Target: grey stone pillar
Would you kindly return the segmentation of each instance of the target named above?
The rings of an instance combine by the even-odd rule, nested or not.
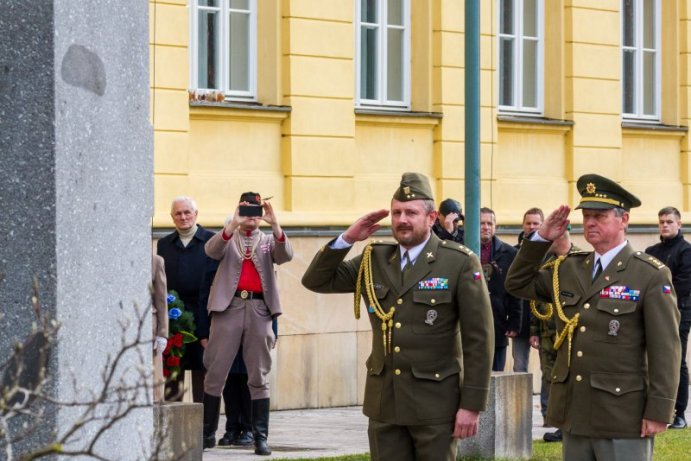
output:
[[[532,455],[532,375],[528,373],[507,373],[492,373],[487,411],[480,413],[479,432],[475,437],[459,441],[458,456],[476,456],[486,459],[502,458],[521,459],[530,459]]]
[[[119,321],[133,316],[134,306],[148,307],[151,260],[150,220],[152,213],[152,131],[149,118],[148,1],[46,0],[29,2],[22,0],[0,0],[0,202],[1,208],[0,291],[0,357],[6,357],[12,345],[26,338],[35,319],[30,305],[32,277],[39,279],[39,301],[45,314],[60,322],[59,338],[48,361],[48,394],[61,401],[82,398],[102,385],[101,371],[107,359],[121,349]],[[97,447],[104,456],[114,459],[145,459],[153,428],[153,413],[150,408],[134,411],[124,421],[113,426]],[[69,427],[80,410],[57,406],[47,408],[42,425],[22,446],[36,446]],[[95,427],[86,427],[81,433],[85,440],[95,434]],[[150,346],[140,355],[150,362]],[[120,372],[134,377],[133,372],[124,367]],[[133,356],[128,365],[137,365]]]

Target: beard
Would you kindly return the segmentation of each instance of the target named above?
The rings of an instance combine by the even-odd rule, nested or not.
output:
[[[411,226],[404,225],[400,225],[393,229],[392,228],[392,233],[395,240],[403,247],[410,248],[418,245],[424,242],[430,235],[430,228],[415,229]]]

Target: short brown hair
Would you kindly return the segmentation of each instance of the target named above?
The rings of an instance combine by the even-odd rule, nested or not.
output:
[[[481,207],[480,210],[480,214],[488,214],[492,215],[493,222],[496,222],[496,216],[495,212],[491,209],[487,207]]]
[[[658,217],[665,215],[673,214],[674,215],[680,220],[681,219],[681,215],[679,211],[676,207],[670,206],[669,206],[662,208],[658,213]]]
[[[532,214],[536,214],[540,216],[541,221],[544,221],[544,215],[543,211],[539,208],[535,207],[529,209],[524,213],[523,217],[523,221],[525,221],[526,216]]]

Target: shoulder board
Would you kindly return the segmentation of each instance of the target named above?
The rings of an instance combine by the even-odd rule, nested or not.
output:
[[[572,250],[568,252],[566,256],[568,257],[575,256],[586,256],[591,254],[592,253],[591,251],[579,250]]]
[[[475,253],[471,249],[462,244],[448,240],[442,240],[438,248],[443,248],[452,249],[465,254],[470,255]]]
[[[385,240],[379,239],[372,239],[369,243],[369,244],[374,245],[381,245],[396,246],[397,244],[396,242],[392,241]]]
[[[655,257],[641,251],[635,251],[633,256],[638,259],[645,262],[658,269],[658,270],[666,266],[660,261]]]

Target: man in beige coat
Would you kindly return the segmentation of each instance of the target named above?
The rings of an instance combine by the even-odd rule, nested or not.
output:
[[[477,433],[479,413],[486,408],[494,341],[492,312],[479,258],[459,243],[440,239],[430,231],[437,216],[429,182],[425,176],[415,173],[405,173],[391,203],[392,231],[397,243],[377,241],[370,243],[362,254],[348,261],[344,260],[352,244],[369,238],[379,227],[378,222],[390,213],[386,210],[375,211],[359,219],[340,236],[318,252],[301,281],[308,289],[321,293],[354,293],[357,307],[362,293],[372,328],[372,352],[366,363],[367,373],[363,411],[369,418],[368,434],[372,461],[429,461],[456,460],[457,438],[471,437]]]
[[[566,461],[611,460],[644,461],[652,459],[654,435],[663,431],[672,420],[679,377],[680,345],[678,334],[679,315],[669,269],[654,258],[632,248],[626,239],[630,208],[641,205],[637,198],[613,181],[595,174],[579,177],[577,188],[582,197],[577,208],[582,209],[585,240],[593,246],[595,252],[573,252],[548,269],[540,269],[541,263],[551,244],[567,230],[570,208],[563,204],[549,216],[530,240],[524,242],[507,276],[505,287],[516,296],[553,303],[557,330],[555,346],[558,350],[553,371],[546,421],[563,431],[563,456]]]
[[[163,402],[165,383],[162,371],[162,354],[167,345],[168,329],[167,288],[163,257],[157,255],[153,255],[152,264],[152,311],[153,317],[152,322],[154,342],[153,355],[154,377],[153,383],[154,395],[154,402],[159,403]]]
[[[220,261],[210,292],[207,308],[211,317],[209,342],[204,354],[204,364],[207,370],[204,383],[204,448],[214,447],[221,395],[231,366],[241,345],[248,374],[248,386],[252,401],[252,426],[256,455],[270,455],[271,451],[267,443],[270,405],[268,375],[272,365],[270,352],[276,341],[272,328],[272,319],[282,314],[274,266],[290,261],[293,255],[290,242],[280,226],[270,203],[251,191],[242,194],[232,219],[204,245],[207,256]],[[271,226],[271,234],[259,231],[259,224],[262,220]]]

